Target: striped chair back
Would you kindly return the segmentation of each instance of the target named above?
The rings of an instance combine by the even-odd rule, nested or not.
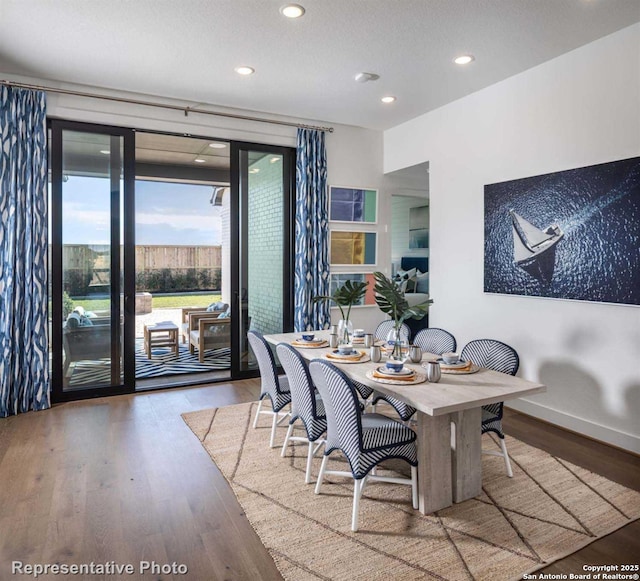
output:
[[[274,357],[263,335],[255,331],[248,331],[247,336],[251,347],[257,360],[260,372],[261,380],[261,395],[268,394],[274,404],[281,398],[278,397],[282,392],[279,381]]]
[[[377,327],[375,333],[375,339],[386,340],[388,335],[390,331],[394,330],[395,324],[393,320],[388,320],[380,323]],[[409,343],[410,335],[410,330],[408,326],[403,322],[400,330],[401,340]]]
[[[516,351],[512,347],[500,341],[491,339],[480,339],[470,341],[463,349],[461,353],[461,359],[465,360],[470,360],[477,365],[507,374],[511,375],[515,375],[519,367],[519,358]]]
[[[316,392],[305,360],[291,345],[284,343],[279,343],[276,348],[279,360],[287,376],[291,395],[292,421],[299,417],[303,422],[310,440],[316,440],[325,429],[325,423],[319,426],[317,420],[323,415],[319,413],[316,397]]]
[[[466,361],[470,360],[477,365],[507,374],[511,375],[515,375],[519,367],[519,358],[517,352],[510,346],[500,341],[491,339],[480,339],[470,341],[463,349],[461,353],[461,359]],[[501,420],[503,411],[503,402],[483,406],[483,410],[487,411],[494,415],[496,420]]]
[[[428,328],[419,331],[415,337],[413,343],[418,346],[424,351],[435,354],[440,355],[447,352],[455,352],[457,347],[457,343],[455,338],[452,334],[445,330],[437,328]]]
[[[336,449],[340,449],[345,455],[352,466],[357,463],[362,447],[362,432],[361,413],[357,394],[351,382],[343,372],[329,362],[316,359],[309,363],[309,369],[312,379],[322,398],[325,409],[327,421],[327,432],[325,448],[325,455]]]

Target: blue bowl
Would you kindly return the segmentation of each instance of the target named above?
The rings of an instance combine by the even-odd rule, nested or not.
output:
[[[385,366],[386,364],[387,369],[394,372],[398,372],[402,371],[404,363],[400,361],[388,360],[387,360]]]
[[[303,333],[302,335],[302,339],[305,341],[313,341],[314,337],[315,337],[314,333]]]

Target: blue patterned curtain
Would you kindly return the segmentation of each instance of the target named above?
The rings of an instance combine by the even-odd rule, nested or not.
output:
[[[46,131],[46,100],[45,93],[3,86],[0,89],[0,417],[50,407],[50,394],[47,331],[48,320],[47,259],[47,154]]]
[[[294,325],[296,331],[311,330],[327,328],[330,322],[329,305],[325,302],[313,303],[312,298],[317,295],[329,295],[328,228],[327,189],[326,178],[327,170],[324,132],[306,129],[298,129],[297,138],[296,183],[295,265],[295,303]]]

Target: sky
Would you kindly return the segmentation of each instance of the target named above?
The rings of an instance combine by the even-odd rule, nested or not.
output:
[[[221,245],[221,231],[220,208],[211,205],[212,186],[195,185],[136,180],[135,206],[136,236],[136,245]],[[108,179],[76,176],[70,176],[63,186],[63,244],[109,244],[110,239],[109,224],[109,183]]]

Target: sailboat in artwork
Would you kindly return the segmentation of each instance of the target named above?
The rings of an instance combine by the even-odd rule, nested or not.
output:
[[[512,226],[514,246],[514,262],[519,266],[526,266],[531,264],[544,254],[555,246],[565,234],[557,223],[553,223],[544,230],[541,230],[526,220],[512,209],[510,213],[512,221]]]

